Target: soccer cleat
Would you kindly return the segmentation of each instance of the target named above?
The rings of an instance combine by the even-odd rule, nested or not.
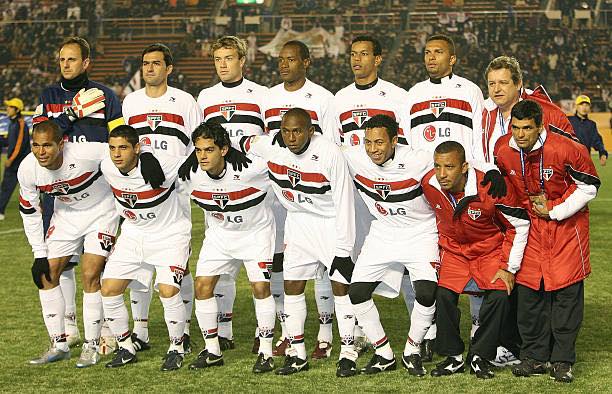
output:
[[[105,337],[100,337],[99,352],[102,355],[108,355],[114,353],[117,349],[118,347],[117,342],[115,337],[111,336],[107,336]]]
[[[297,373],[301,371],[308,371],[309,367],[308,361],[301,359],[296,356],[286,356],[284,365],[276,370],[274,374],[281,375],[289,375]]]
[[[515,376],[522,377],[528,377],[534,375],[539,375],[547,373],[546,363],[538,361],[534,359],[529,358],[525,358],[520,364],[513,367],[512,372]]]
[[[271,357],[265,358],[264,354],[260,353],[252,370],[255,374],[270,372],[274,369],[274,362],[273,357]]]
[[[192,352],[191,339],[189,334],[184,334],[182,346],[183,346],[183,353],[184,355],[189,354]]]
[[[371,343],[369,343],[366,337],[355,337],[354,340],[354,348],[355,350],[358,354],[360,356],[369,350],[373,348]]]
[[[360,370],[360,373],[367,374],[375,374],[386,371],[396,370],[397,364],[395,358],[390,360],[383,357],[375,353],[365,367]]]
[[[431,376],[435,377],[448,376],[457,373],[463,373],[465,370],[465,364],[463,360],[459,361],[454,358],[449,356],[442,362],[437,364],[435,368],[431,372]]]
[[[332,349],[332,344],[328,342],[324,341],[317,341],[316,346],[311,355],[311,358],[315,360],[325,359],[330,357]]]
[[[497,367],[502,367],[520,364],[520,360],[511,352],[503,346],[498,346],[497,351],[496,358],[489,362],[493,365]]]
[[[354,376],[358,373],[355,361],[351,360],[347,358],[341,358],[336,364],[337,367],[336,372],[336,377],[349,377]]]
[[[277,342],[273,350],[273,356],[286,356],[286,352],[289,347],[290,349],[290,343],[288,338],[282,338]]]
[[[131,353],[131,352],[124,348],[120,347],[116,353],[114,359],[109,362],[105,365],[108,368],[112,368],[121,367],[127,364],[137,362],[136,355]]]
[[[223,366],[224,364],[223,355],[215,355],[209,352],[204,348],[198,355],[196,360],[189,365],[189,369],[193,370],[206,368],[213,367]]]
[[[432,362],[433,358],[433,347],[434,341],[430,339],[425,339],[421,342],[420,347],[420,354],[422,362]]]
[[[233,339],[230,339],[222,337],[219,336],[218,338],[220,349],[223,351],[227,350],[231,350],[235,348],[235,344]]]
[[[40,357],[30,360],[29,363],[31,365],[41,365],[54,362],[66,360],[70,359],[70,351],[63,351],[57,348],[52,345],[50,345],[48,349],[43,352]]]
[[[181,368],[183,363],[184,355],[175,350],[167,352],[165,359],[161,367],[161,371],[172,371],[177,370]]]
[[[76,364],[76,368],[84,368],[92,366],[97,364],[100,359],[100,355],[98,351],[98,345],[93,342],[89,342],[85,341],[82,348],[81,354]]]
[[[259,337],[255,337],[254,339],[253,346],[251,352],[253,354],[259,354],[259,351],[260,341]]]
[[[402,356],[402,363],[404,367],[410,375],[420,377],[424,376],[426,374],[426,370],[423,366],[422,359],[421,355],[419,353],[415,353],[407,356],[405,355]]]
[[[482,379],[490,379],[494,377],[494,373],[491,368],[491,364],[486,360],[475,354],[470,361],[470,373],[475,374],[477,378]]]
[[[150,350],[151,346],[148,341],[146,342],[142,340],[137,337],[136,333],[132,333],[131,335],[131,339],[133,343],[134,348],[137,352],[139,351],[143,351]]]
[[[550,377],[557,382],[568,383],[572,383],[574,379],[572,367],[571,363],[563,362],[555,362],[552,366],[550,373]]]

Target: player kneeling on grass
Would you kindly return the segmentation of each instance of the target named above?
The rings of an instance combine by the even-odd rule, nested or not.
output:
[[[110,133],[109,140],[110,155],[101,164],[102,173],[113,190],[116,208],[125,220],[114,250],[107,261],[102,284],[102,298],[105,318],[117,340],[119,349],[114,359],[105,366],[110,367],[119,367],[136,361],[136,353],[128,324],[128,313],[123,297],[127,287],[144,290],[148,289],[154,273],[156,273],[156,288],[159,292],[170,339],[170,347],[161,368],[162,371],[177,370],[183,365],[183,337],[186,318],[186,311],[179,291],[190,252],[191,222],[186,214],[175,186],[178,170],[184,158],[159,156],[163,172],[155,184],[148,185],[138,170],[143,164],[138,155],[141,148],[136,130],[129,126],[119,126]]]
[[[258,358],[253,368],[254,374],[273,371],[272,345],[275,320],[275,303],[270,291],[270,273],[275,243],[275,222],[271,207],[274,196],[268,176],[266,161],[255,157],[249,168],[230,168],[228,162],[235,164],[234,158],[243,162],[249,160],[241,153],[230,147],[229,133],[218,123],[204,123],[197,127],[192,136],[199,168],[193,175],[186,174],[191,178],[186,187],[195,203],[204,210],[206,223],[205,236],[197,265],[195,288],[196,302],[196,315],[205,341],[206,347],[190,365],[190,369],[199,369],[223,365],[224,361],[219,344],[217,315],[218,307],[214,289],[220,275],[225,274],[235,277],[244,263],[253,292],[259,336]]]

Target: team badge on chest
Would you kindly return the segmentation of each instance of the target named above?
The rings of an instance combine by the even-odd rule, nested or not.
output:
[[[231,119],[236,110],[236,106],[234,105],[222,105],[220,108],[220,112],[223,117],[228,121]]]
[[[473,209],[469,207],[468,208],[467,212],[469,217],[473,220],[477,220],[481,215],[481,213],[482,213],[480,209]]]
[[[374,188],[377,193],[384,199],[386,199],[386,198],[390,192],[390,185],[386,184],[374,184]]]
[[[290,169],[287,170],[287,175],[290,182],[293,187],[294,187],[300,182],[301,178],[301,173],[298,172]]]
[[[554,172],[552,168],[544,168],[543,171],[543,176],[546,181],[549,181],[551,177],[552,177]]]
[[[137,194],[133,193],[122,193],[121,196],[128,204],[130,207],[134,208],[137,202],[138,198]]]
[[[446,106],[446,102],[444,101],[437,101],[433,102],[430,102],[430,109],[433,114],[436,118],[440,115],[445,108]]]
[[[229,201],[229,196],[226,194],[213,194],[213,199],[218,206],[222,209],[224,209]]]
[[[368,120],[369,115],[367,110],[353,110],[352,113],[352,118],[356,125],[360,128],[362,127],[363,123]]]
[[[162,115],[156,114],[151,114],[147,115],[147,123],[149,126],[151,130],[155,130],[159,125],[162,121]]]

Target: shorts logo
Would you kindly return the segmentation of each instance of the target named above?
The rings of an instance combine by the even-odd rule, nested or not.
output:
[[[98,233],[98,238],[100,242],[101,248],[107,252],[110,252],[115,242],[115,236],[103,233]]]
[[[55,226],[53,225],[49,227],[46,234],[46,238],[48,239],[53,233],[55,229]]]
[[[293,194],[289,191],[287,190],[283,190],[282,193],[283,195],[288,201],[293,202],[294,202],[294,198]]]
[[[355,124],[360,128],[362,127],[363,123],[368,120],[369,116],[368,111],[366,110],[353,110],[352,113],[352,118]]]
[[[543,171],[544,180],[549,181],[552,176],[553,176],[553,172],[554,172],[552,168],[544,168]]]
[[[294,187],[300,182],[301,178],[301,173],[298,172],[290,169],[287,170],[287,175],[290,182],[293,187]]]
[[[390,185],[386,184],[374,184],[374,188],[377,193],[384,199],[386,199],[389,194],[391,190],[391,189]]]
[[[62,182],[58,183],[52,184],[52,192],[55,193],[67,194],[70,188],[70,186],[68,183],[64,182]]]
[[[428,126],[424,128],[423,133],[424,138],[429,142],[433,142],[435,140],[436,136],[436,130],[434,126],[430,125],[428,125]]]
[[[260,269],[261,269],[265,279],[270,280],[272,267],[272,262],[258,262],[258,265]]]
[[[181,267],[175,266],[171,266],[169,267],[173,275],[174,283],[180,286],[183,278],[184,277],[185,269]]]
[[[226,194],[213,194],[212,197],[216,204],[222,209],[224,209],[229,201],[229,196]]]
[[[236,110],[236,106],[234,105],[223,105],[225,106],[220,106],[220,111],[222,116],[228,121],[229,121],[235,112]]]
[[[388,211],[381,205],[377,202],[376,201],[375,206],[379,213],[385,216],[389,215],[388,214]]]
[[[468,208],[467,212],[469,217],[473,220],[477,220],[481,215],[481,210],[479,209],[472,209],[468,207]]]
[[[218,220],[223,221],[224,221],[224,215],[220,213],[216,212],[214,212],[210,215],[213,217]]]
[[[130,210],[124,209],[123,212],[124,217],[125,217],[130,220],[135,221],[137,218],[136,214]]]
[[[433,114],[436,118],[440,115],[445,108],[446,106],[446,101],[437,101],[435,102],[430,102],[430,109]]]
[[[147,116],[147,123],[151,129],[151,130],[155,130],[159,125],[162,121],[163,119],[162,115],[154,115],[150,114],[148,115]]]
[[[138,200],[138,198],[137,194],[133,193],[122,193],[121,196],[121,198],[125,200],[128,204],[130,207],[134,208]]]

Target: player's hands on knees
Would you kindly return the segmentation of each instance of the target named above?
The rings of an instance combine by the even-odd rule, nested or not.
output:
[[[498,270],[492,279],[490,283],[494,284],[493,283],[500,278],[506,287],[508,295],[510,295],[514,287],[515,281],[515,275],[510,272],[506,270],[502,269],[498,269]]]
[[[31,269],[32,275],[33,280],[35,284],[39,289],[43,289],[42,276],[43,274],[47,281],[51,282],[50,268],[48,260],[45,256],[44,258],[35,258]]]
[[[490,184],[488,194],[495,198],[500,198],[506,196],[507,192],[507,186],[503,176],[500,171],[496,170],[489,170],[485,175],[481,184],[483,186]]]
[[[185,181],[190,180],[191,172],[196,173],[198,166],[198,160],[196,154],[194,150],[186,159],[180,167],[179,166],[178,174],[181,180]]]
[[[163,184],[165,180],[165,176],[162,168],[159,162],[151,152],[145,152],[140,154],[139,158],[141,163],[141,173],[143,178],[146,183],[150,184],[153,189],[157,189]]]
[[[231,164],[234,171],[242,171],[243,168],[248,168],[248,166],[252,161],[242,152],[232,147],[230,147],[225,157],[226,162]]]
[[[83,118],[105,107],[105,99],[104,92],[97,88],[93,88],[87,89],[83,88],[75,95],[70,106],[66,107],[64,111],[71,121]]]
[[[330,277],[337,270],[350,284],[352,276],[354,264],[350,256],[344,257],[335,256],[332,263],[329,273]]]

